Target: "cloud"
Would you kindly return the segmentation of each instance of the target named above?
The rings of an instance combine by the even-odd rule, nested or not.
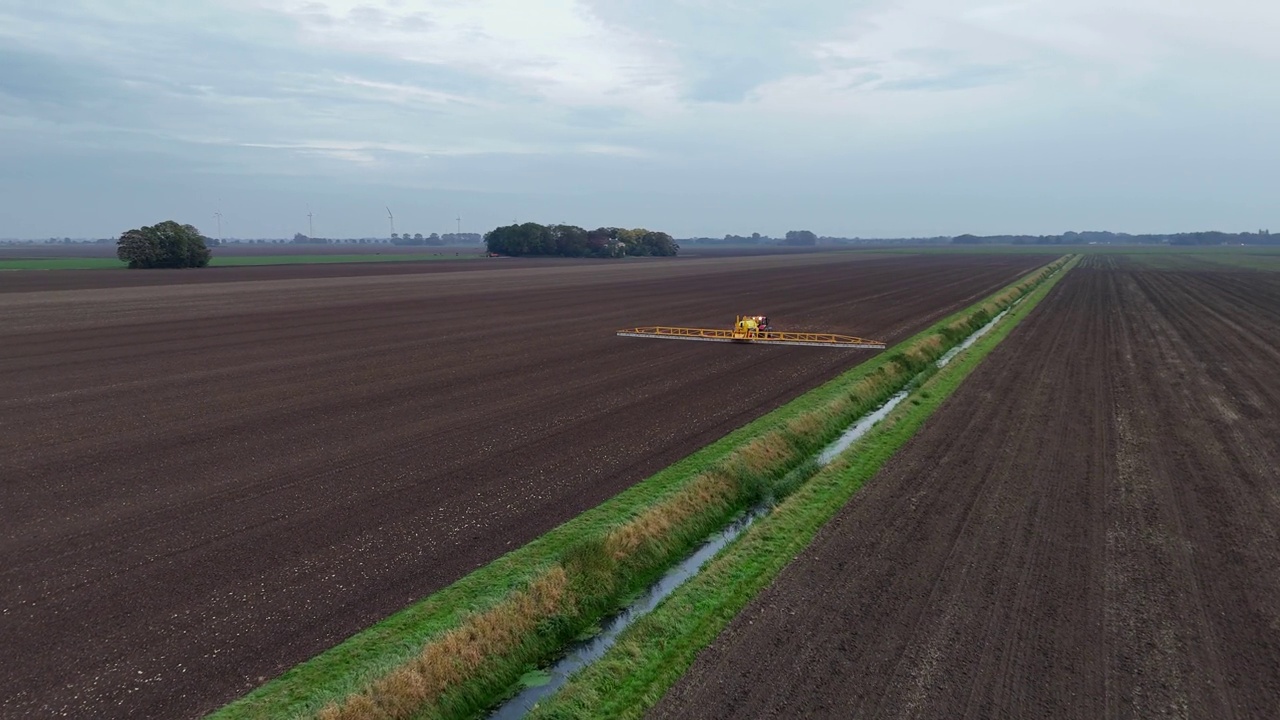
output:
[[[744,100],[755,87],[786,76],[813,71],[817,66],[807,48],[850,15],[849,4],[825,1],[804,3],[803,7],[780,1],[705,0],[697,2],[654,3],[643,0],[596,0],[588,5],[593,13],[619,35],[644,37],[643,47],[664,60],[668,67],[679,67],[669,83],[680,88],[680,97],[697,102],[738,102]]]
[[[865,197],[900,182],[909,203],[878,202],[886,227],[895,212],[933,196],[942,208],[954,194],[920,179],[963,175],[970,189],[1007,197],[1052,176],[1079,199],[1101,180],[1087,165],[1118,157],[1146,172],[1132,177],[1163,188],[1176,173],[1249,176],[1219,194],[1258,198],[1277,187],[1257,169],[1280,159],[1264,119],[1280,112],[1280,95],[1269,80],[1280,68],[1280,5],[1249,0],[1075,0],[816,0],[802,4],[764,0],[221,0],[191,4],[150,0],[72,0],[39,4],[0,0],[0,185],[24,192],[0,201],[9,218],[69,166],[107,192],[141,192],[140,176],[183,178],[164,187],[291,189],[333,187],[354,196],[370,187],[497,196],[577,197],[585,214],[599,207],[624,208],[628,199],[679,198],[689,225],[719,222],[696,211],[698,197],[726,198],[722,213],[786,213],[786,207],[819,208],[785,197]],[[830,223],[850,221],[833,199]]]
[[[608,32],[595,16],[571,0],[546,0],[535,4],[518,0],[482,0],[442,3],[384,3],[377,6],[350,0],[299,3],[286,0],[264,0],[263,6],[296,22],[304,42],[344,52],[386,56],[430,66],[447,66],[487,79],[507,91],[569,105],[618,105],[645,109],[670,97],[670,80],[663,68],[631,35]]]

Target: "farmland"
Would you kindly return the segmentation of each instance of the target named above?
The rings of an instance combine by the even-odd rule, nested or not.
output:
[[[346,263],[411,263],[446,260],[478,259],[483,256],[483,248],[472,244],[464,247],[424,246],[362,245],[233,244],[215,247],[210,267],[221,268],[252,266]],[[105,269],[124,270],[128,266],[116,257],[116,244],[95,244],[0,245],[0,271],[25,270],[63,271],[70,270]]]
[[[515,261],[382,266],[230,268],[185,275],[178,273],[9,273],[0,280],[0,472],[3,476],[3,642],[0,709],[5,715],[190,716],[207,711],[579,513],[859,361],[870,353],[634,341],[612,337],[617,327],[661,323],[722,326],[737,312],[760,309],[791,328],[841,330],[894,341],[975,300],[1044,261],[1034,256],[878,256],[860,254],[697,259],[614,264]]]
[[[655,708],[656,717],[832,716],[847,717],[1270,717],[1280,705],[1280,494],[1275,481],[1280,459],[1280,391],[1274,377],[1280,356],[1280,274],[1144,256],[1095,255],[1065,277],[1035,309],[773,583],[736,617]]]

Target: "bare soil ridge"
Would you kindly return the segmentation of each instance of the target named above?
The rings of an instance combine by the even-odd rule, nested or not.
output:
[[[1280,389],[1271,378],[1280,358],[1280,275],[1244,272],[1167,273],[1135,268],[1118,259],[1095,257],[1065,278],[927,423],[926,428],[871,481],[783,574],[739,615],[652,712],[654,717],[1271,717],[1280,706],[1280,500],[1274,477],[1280,458]]]
[[[800,327],[856,329],[891,340],[907,335],[1040,264],[1035,257],[826,258],[799,256],[640,264],[616,268],[536,267],[419,274],[11,293],[0,297],[0,473],[4,478],[0,542],[0,637],[8,651],[0,661],[0,714],[174,717],[200,715],[561,522],[859,361],[866,353],[630,341],[611,335],[618,326],[669,321],[720,324],[744,307],[761,308]]]

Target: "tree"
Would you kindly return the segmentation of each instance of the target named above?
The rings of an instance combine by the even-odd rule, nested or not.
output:
[[[208,265],[211,255],[204,238],[196,228],[190,225],[181,225],[173,221],[165,221],[154,225],[125,231],[117,242],[117,258],[128,263],[130,268],[170,268],[203,267]]]
[[[679,247],[671,236],[665,232],[655,231],[649,231],[641,228],[631,231],[635,240],[627,249],[628,254],[643,256],[673,256],[678,253]]]
[[[563,224],[544,226],[534,223],[497,227],[484,236],[489,252],[510,255],[553,255],[569,257],[619,257],[627,255],[650,256],[662,256],[677,255],[679,247],[669,234],[640,228],[630,229],[603,227],[588,231],[580,227]]]
[[[817,244],[817,236],[812,232],[805,229],[800,231],[788,231],[782,244],[790,246],[813,246]]]

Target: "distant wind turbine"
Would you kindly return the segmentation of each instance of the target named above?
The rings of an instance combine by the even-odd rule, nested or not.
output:
[[[394,221],[394,217],[388,206],[386,208],[390,224],[391,235],[396,235]]]
[[[217,221],[217,227],[218,239],[221,244],[222,238],[223,240],[222,233],[221,223],[222,219],[222,212],[215,210],[214,216]]]
[[[310,208],[308,202],[307,206],[308,212],[307,216],[308,218],[308,226],[309,228],[308,239],[314,238],[313,218],[313,214]]]

